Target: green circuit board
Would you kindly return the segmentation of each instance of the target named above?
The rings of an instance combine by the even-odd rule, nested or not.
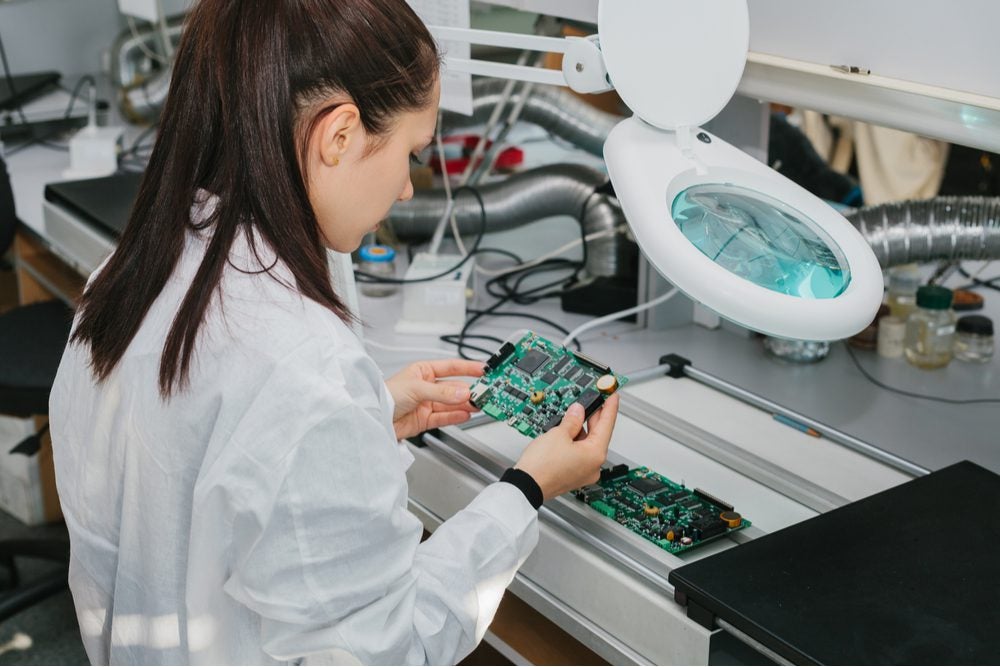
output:
[[[487,362],[484,374],[471,388],[471,402],[494,420],[504,421],[524,435],[533,438],[549,430],[560,423],[567,409],[576,401],[582,404],[588,417],[602,405],[606,397],[626,384],[627,378],[613,373],[610,367],[579,353],[563,347],[530,332],[515,343],[506,342]]]
[[[632,469],[623,464],[603,469],[598,483],[576,490],[573,495],[593,509],[674,555],[752,525],[750,521],[744,518],[729,504],[698,489],[690,489],[644,467]]]

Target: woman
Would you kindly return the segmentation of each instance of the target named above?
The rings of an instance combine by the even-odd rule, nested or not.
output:
[[[52,393],[51,418],[59,491],[72,543],[70,582],[88,655],[94,663],[264,663],[305,660],[380,663],[455,662],[481,640],[504,589],[537,540],[537,503],[596,479],[617,413],[614,398],[584,429],[578,405],[559,427],[530,443],[508,480],[492,484],[422,544],[420,522],[407,511],[407,450],[396,441],[432,427],[463,422],[472,411],[466,382],[443,377],[480,375],[482,365],[457,360],[418,363],[386,381],[347,325],[351,317],[330,284],[324,249],[352,252],[394,203],[411,197],[408,157],[431,142],[438,100],[438,57],[431,36],[403,0],[203,0],[192,9],[178,52],[159,136],[129,224],[115,253],[91,280]]]

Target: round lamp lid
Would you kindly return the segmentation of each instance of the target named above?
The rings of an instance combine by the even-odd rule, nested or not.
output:
[[[612,83],[623,100],[636,115],[653,126],[669,130],[685,126],[700,126],[718,114],[733,96],[742,77],[749,44],[749,18],[746,0],[599,0],[598,27],[601,51]]]
[[[832,299],[843,293],[851,282],[851,272],[843,251],[829,235],[805,214],[769,195],[731,183],[697,184],[682,191],[672,202],[672,219],[685,237],[708,258],[731,273],[772,291],[791,296],[813,299]]]

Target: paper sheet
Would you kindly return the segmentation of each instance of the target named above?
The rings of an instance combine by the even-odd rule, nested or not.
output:
[[[433,25],[464,28],[470,28],[470,0],[407,0],[427,25]],[[471,74],[448,72],[446,66],[442,71],[441,108],[470,116],[473,111],[473,105],[471,83]],[[452,42],[441,42],[439,46],[446,56],[470,59],[471,48],[468,43]]]

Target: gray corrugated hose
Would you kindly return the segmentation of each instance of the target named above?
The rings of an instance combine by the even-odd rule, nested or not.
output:
[[[594,195],[594,189],[608,182],[606,175],[589,167],[572,164],[555,164],[516,174],[500,182],[483,185],[478,188],[485,205],[489,232],[503,231],[548,217],[564,215],[579,219],[583,212],[585,234],[619,228],[625,221],[620,208],[603,195]],[[397,203],[390,212],[388,220],[397,236],[404,241],[425,240],[430,238],[445,208],[446,200],[442,190],[418,191],[411,201]],[[627,251],[619,235],[602,238],[588,243],[587,272],[594,276],[616,276]],[[478,233],[480,222],[480,207],[475,197],[459,192],[454,209],[460,232],[465,236]]]
[[[563,88],[540,85],[534,86],[520,116],[521,120],[533,123],[545,129],[596,156],[603,156],[603,144],[608,134],[624,117],[602,111],[593,107]],[[505,81],[496,79],[476,79],[473,83],[474,111],[472,117],[448,112],[443,115],[443,132],[447,133],[458,129],[485,123],[493,109],[498,104]],[[520,87],[516,87],[508,102],[504,117],[517,102],[520,95]]]
[[[870,245],[883,268],[910,263],[925,263],[938,261],[985,260],[1000,259],[1000,199],[975,196],[947,196],[926,200],[898,202],[862,208],[846,214],[847,219],[855,225]]]

